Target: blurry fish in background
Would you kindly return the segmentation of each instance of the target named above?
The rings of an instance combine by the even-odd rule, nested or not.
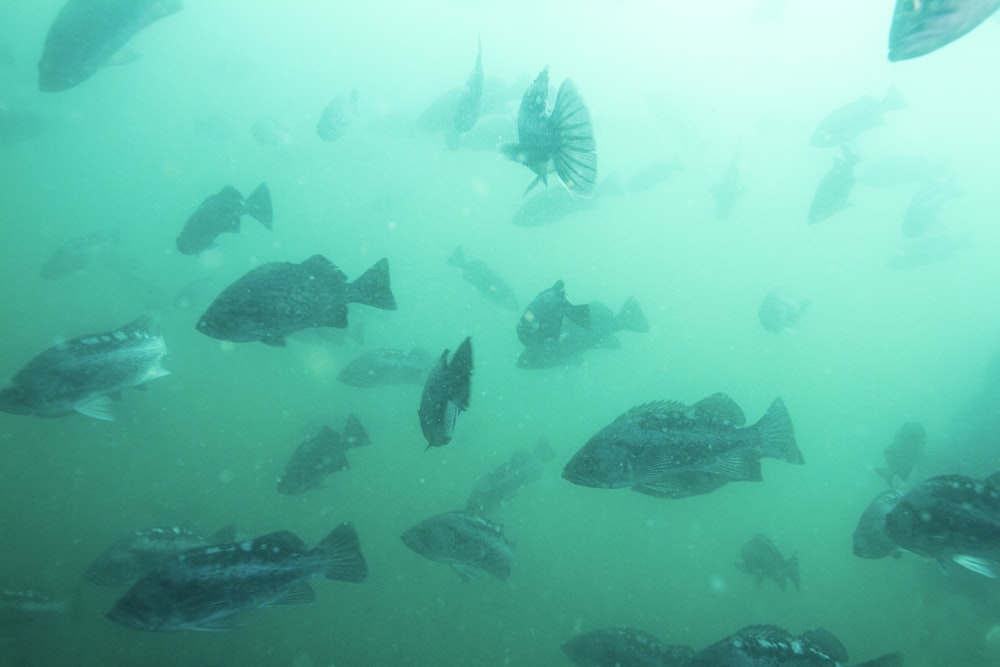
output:
[[[646,632],[632,627],[618,627],[593,630],[576,635],[562,644],[563,652],[579,667],[684,667],[694,653],[693,648],[682,645],[668,645]]]
[[[286,465],[282,474],[277,480],[277,489],[279,493],[287,495],[298,495],[310,490],[323,488],[323,480],[332,473],[349,470],[350,466],[346,456],[346,450],[350,448],[371,445],[371,440],[357,416],[352,413],[347,418],[343,433],[339,434],[326,424],[322,425],[318,430],[300,443]]]
[[[894,155],[892,156],[866,161],[857,178],[857,183],[872,187],[895,187],[900,185],[917,184],[925,185],[949,180],[949,168],[946,161],[927,157],[922,155]]]
[[[241,216],[250,215],[270,231],[272,227],[273,215],[270,193],[265,183],[261,183],[246,200],[233,186],[225,186],[219,192],[204,199],[195,211],[188,219],[176,241],[177,250],[182,254],[194,255],[214,246],[215,239],[222,233],[239,233],[241,226]]]
[[[545,463],[555,458],[555,453],[545,438],[540,438],[532,448],[517,449],[506,462],[479,478],[466,503],[466,511],[473,514],[486,515],[490,514],[500,507],[527,484],[541,478]]]
[[[904,212],[902,227],[903,234],[908,238],[916,238],[924,235],[927,230],[933,226],[939,215],[941,209],[947,200],[958,197],[961,193],[953,180],[943,182],[932,182],[925,185],[916,192]]]
[[[424,385],[418,415],[423,433],[428,442],[428,448],[447,445],[452,439],[457,418],[460,413],[468,409],[471,396],[471,376],[473,369],[471,338],[467,337],[456,350],[449,363],[448,358],[449,350],[444,350],[436,365],[430,370]]]
[[[470,283],[483,295],[502,308],[515,312],[519,311],[518,301],[513,291],[506,282],[492,269],[482,261],[477,259],[470,260],[465,258],[462,248],[458,246],[447,260],[447,264],[461,268],[463,278]]]
[[[556,344],[561,336],[564,318],[569,319],[582,329],[590,329],[590,321],[589,307],[585,305],[574,305],[569,302],[565,294],[565,288],[563,280],[558,280],[553,286],[539,293],[531,302],[523,313],[516,328],[516,332],[521,343],[527,347]]]
[[[775,287],[770,290],[761,303],[758,309],[758,318],[761,324],[766,330],[777,333],[794,330],[801,317],[808,309],[810,304],[810,300],[794,298],[785,290],[779,287]]]
[[[970,245],[971,241],[968,234],[941,233],[931,236],[924,236],[914,239],[909,239],[894,252],[887,261],[887,267],[896,270],[912,269],[932,265],[952,258],[960,251],[967,249]]]
[[[93,560],[82,575],[85,580],[96,585],[113,587],[127,584],[137,579],[170,557],[190,549],[235,541],[235,525],[229,525],[210,535],[204,536],[187,528],[178,526],[158,527],[138,530],[119,539]]]
[[[27,109],[13,107],[0,101],[0,145],[4,145],[32,139],[47,132],[51,126],[50,121],[44,116],[34,111]]]
[[[255,140],[261,145],[276,148],[287,146],[292,141],[292,133],[290,127],[284,122],[274,117],[263,117],[256,120],[251,127],[251,133]]]
[[[106,232],[98,231],[83,237],[73,239],[59,246],[45,262],[40,271],[40,276],[47,280],[59,280],[82,273],[93,265],[108,265],[115,254],[120,241],[120,237],[117,231]]]
[[[835,158],[834,163],[830,170],[819,182],[810,205],[807,221],[811,225],[825,220],[849,206],[848,199],[855,183],[854,168],[859,159],[845,146],[841,146],[844,158]]]
[[[800,591],[799,565],[797,556],[793,555],[786,560],[771,540],[764,535],[756,534],[741,547],[741,560],[737,563],[737,567],[755,578],[756,583],[759,587],[765,578],[774,581],[782,591],[786,590],[786,579],[792,582],[796,591]]]
[[[13,580],[5,580],[0,583],[0,618],[9,619],[10,616],[28,616],[58,614],[63,614],[70,611],[70,600],[57,595],[52,592],[25,582]]]
[[[401,539],[409,548],[428,559],[450,565],[464,581],[476,580],[476,570],[482,570],[505,582],[509,577],[514,553],[513,546],[506,538],[501,526],[481,516],[460,511],[453,511],[433,516],[409,528],[402,534]]]
[[[926,444],[926,431],[922,424],[914,422],[906,422],[899,429],[892,443],[884,449],[886,467],[874,469],[876,473],[886,480],[891,489],[895,487],[895,481],[897,477],[903,482],[907,481],[914,466],[922,459]]]
[[[641,169],[630,178],[625,185],[625,191],[633,194],[648,191],[669,179],[674,173],[680,170],[681,162],[676,156],[673,160],[659,160]]]
[[[894,62],[924,56],[960,38],[972,30],[994,13],[1000,6],[1000,0],[896,0],[890,27],[888,43],[888,60]]]
[[[83,335],[47,349],[29,361],[0,392],[0,411],[16,414],[43,417],[63,416],[74,412],[100,420],[113,420],[109,400],[127,388],[142,388],[146,383],[169,374],[160,364],[167,351],[157,318],[144,316],[113,331]]]
[[[340,372],[337,377],[339,381],[350,386],[364,388],[402,384],[423,385],[435,360],[424,348],[413,348],[407,351],[383,348],[364,352],[350,361]]]
[[[458,147],[462,136],[471,131],[478,121],[482,109],[485,80],[482,63],[482,46],[480,38],[478,42],[477,56],[474,67],[461,91],[456,107],[452,125],[445,130],[445,139],[449,149]]]
[[[717,219],[725,220],[729,217],[735,205],[745,192],[745,188],[742,183],[743,166],[739,151],[738,151],[720,180],[713,185],[711,190],[715,206]]]
[[[518,114],[518,142],[502,144],[498,147],[499,152],[510,160],[523,164],[535,173],[536,177],[526,189],[525,194],[539,183],[547,184],[547,175],[553,170],[565,187],[575,194],[588,195],[594,190],[597,174],[597,154],[589,112],[576,90],[575,85],[568,79],[563,81],[557,94],[555,105],[549,113],[547,105],[549,90],[549,72],[546,66],[524,94]]]
[[[810,140],[810,144],[815,147],[833,147],[850,142],[863,132],[884,125],[882,114],[887,111],[904,109],[906,105],[901,95],[894,86],[890,86],[881,101],[869,95],[863,95],[853,102],[834,109],[819,123]]]
[[[324,141],[335,141],[342,137],[358,115],[358,95],[356,90],[352,89],[349,93],[338,95],[329,102],[322,112],[316,127],[317,135]]]
[[[564,188],[546,188],[524,199],[512,218],[512,224],[523,227],[536,227],[557,222],[572,214],[593,209],[596,197],[577,197]]]
[[[219,293],[221,286],[215,278],[209,277],[202,277],[187,283],[176,292],[172,302],[173,307],[184,310],[203,308]]]
[[[43,53],[39,63],[39,89],[44,92],[56,92],[76,86],[110,63],[133,36],[156,21],[180,11],[182,4],[181,0],[104,0],[97,2],[90,0],[69,0],[62,8],[47,32]]]
[[[871,559],[879,559],[891,556],[898,557],[902,552],[899,546],[886,535],[885,524],[885,517],[895,506],[903,496],[903,492],[896,490],[888,490],[880,493],[872,500],[863,512],[853,534],[853,553],[860,558]]]

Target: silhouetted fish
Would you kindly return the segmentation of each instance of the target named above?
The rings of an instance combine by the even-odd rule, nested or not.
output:
[[[817,187],[810,205],[807,220],[809,224],[816,224],[834,215],[848,206],[848,198],[855,183],[855,179],[853,171],[854,166],[859,159],[844,146],[841,146],[844,158],[836,158],[830,171],[822,178]]]
[[[47,280],[59,280],[82,272],[94,264],[103,263],[108,264],[114,254],[119,241],[118,233],[112,232],[96,232],[83,237],[73,239],[58,247],[42,266],[40,276]]]
[[[250,215],[268,229],[272,228],[272,207],[270,193],[266,185],[262,182],[246,200],[233,186],[225,186],[220,192],[205,199],[188,219],[176,241],[177,251],[188,255],[197,254],[213,246],[217,236],[222,233],[239,233],[241,224],[240,220],[242,215]]]
[[[922,424],[914,422],[906,422],[899,429],[892,443],[884,449],[886,468],[878,468],[874,471],[885,479],[891,488],[897,476],[903,482],[907,481],[913,468],[922,457],[926,444],[926,431]]]
[[[422,348],[414,348],[408,351],[382,348],[364,352],[347,364],[338,374],[337,379],[345,384],[356,387],[371,387],[400,384],[408,384],[423,385],[434,361],[430,354]]]
[[[508,579],[513,558],[513,546],[505,537],[501,526],[485,518],[465,512],[455,511],[433,516],[411,527],[402,534],[401,539],[409,548],[428,559],[448,564],[465,580],[473,580],[477,569],[488,572],[504,582]]]
[[[479,478],[466,503],[466,511],[482,515],[489,514],[520,490],[524,485],[541,477],[544,463],[554,458],[555,454],[546,440],[541,437],[532,449],[517,449],[506,462]]]
[[[456,147],[458,143],[458,137],[470,131],[475,125],[479,118],[483,103],[484,83],[484,75],[482,63],[482,49],[481,40],[479,40],[476,62],[462,90],[456,106],[452,127],[446,130],[446,141],[450,147]]]
[[[468,409],[471,395],[471,377],[473,366],[471,338],[467,337],[458,347],[449,364],[448,359],[448,349],[444,350],[436,365],[432,368],[425,382],[418,414],[423,433],[428,442],[428,447],[443,446],[451,442],[458,414]]]
[[[309,490],[321,488],[324,479],[332,473],[346,470],[350,468],[345,452],[349,448],[369,445],[372,442],[357,416],[352,413],[348,416],[343,433],[339,434],[326,424],[322,425],[318,430],[300,443],[287,463],[283,472],[277,483],[278,492],[287,495],[297,495]]]
[[[769,291],[758,308],[758,318],[762,326],[769,331],[776,333],[791,330],[797,325],[800,318],[809,306],[810,301],[795,298],[782,289],[776,287]]]
[[[334,141],[341,138],[357,116],[358,112],[358,95],[356,90],[352,89],[349,94],[342,94],[332,99],[324,109],[316,126],[318,136],[325,141]]]
[[[834,147],[851,141],[863,132],[883,124],[882,112],[905,108],[905,103],[895,87],[890,86],[881,101],[869,95],[865,95],[850,103],[833,110],[821,121],[811,137],[811,145],[817,147]]]
[[[551,287],[539,293],[526,308],[516,328],[516,332],[521,343],[526,346],[544,345],[557,342],[561,335],[564,316],[584,329],[590,329],[589,307],[585,305],[572,305],[565,296],[565,289],[563,281],[559,280]]]
[[[474,286],[482,294],[501,307],[515,312],[519,310],[517,299],[512,290],[500,276],[482,261],[477,259],[470,260],[466,259],[460,246],[455,249],[447,261],[448,264],[462,269],[462,277]]]
[[[904,213],[902,227],[903,234],[908,238],[916,238],[924,235],[927,230],[932,227],[937,219],[941,209],[946,201],[959,196],[960,192],[953,180],[943,182],[929,182],[915,192]]]
[[[575,664],[581,667],[684,667],[695,652],[690,647],[681,645],[667,645],[649,633],[631,627],[619,627],[594,630],[576,635],[562,644],[562,649]]]
[[[741,560],[737,564],[740,569],[755,577],[758,587],[764,578],[770,579],[776,582],[782,591],[786,589],[785,579],[790,580],[798,592],[800,588],[799,567],[797,556],[793,555],[786,560],[771,540],[764,535],[756,534],[741,547]]]
[[[917,58],[932,52],[956,40],[972,30],[1000,8],[1000,0],[910,0],[897,0],[890,26],[888,60],[895,61]]]

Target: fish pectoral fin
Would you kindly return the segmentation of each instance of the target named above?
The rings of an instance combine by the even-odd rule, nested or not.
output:
[[[111,400],[107,395],[102,395],[91,398],[82,403],[75,406],[75,411],[85,416],[106,421],[114,421],[114,416],[111,411]]]
[[[477,580],[477,571],[472,567],[465,563],[457,562],[449,562],[450,566],[455,570],[464,582],[471,582]]]
[[[203,621],[189,628],[193,630],[211,632],[222,632],[232,630],[236,628],[238,624],[237,619],[234,615],[229,615],[222,617]]]
[[[736,481],[763,481],[760,462],[750,450],[742,449],[731,451],[724,456],[712,462],[704,470]]]
[[[145,389],[145,383],[164,376],[170,375],[170,371],[163,368],[158,360],[146,373],[140,384],[135,387],[137,389]]]
[[[955,563],[975,573],[994,579],[998,578],[998,574],[1000,574],[1000,564],[996,561],[988,559],[965,555],[957,554],[951,558]]]
[[[307,604],[315,601],[315,593],[308,583],[304,582],[300,582],[287,591],[283,596],[266,606],[270,606]]]

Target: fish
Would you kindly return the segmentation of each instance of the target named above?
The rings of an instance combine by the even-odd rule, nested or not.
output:
[[[490,514],[512,497],[527,484],[541,478],[545,463],[555,458],[555,453],[545,438],[540,438],[532,448],[522,448],[515,451],[507,461],[478,479],[466,502],[465,510],[470,513],[482,515]]]
[[[403,384],[423,385],[434,362],[430,354],[424,348],[413,348],[407,351],[383,348],[366,351],[356,357],[341,370],[337,377],[339,381],[350,386],[365,388],[388,385]]]
[[[106,617],[128,628],[160,632],[185,631],[223,631],[235,627],[237,615],[251,609],[279,605],[307,603],[314,599],[314,592],[308,584],[308,579],[321,574],[329,579],[347,582],[364,582],[368,572],[355,527],[347,521],[338,526],[311,550],[295,535],[288,531],[277,531],[252,540],[194,548],[171,557],[140,578],[114,605]]]
[[[211,277],[202,277],[187,283],[178,290],[172,300],[173,307],[185,310],[205,307],[219,291],[220,285],[216,279]]]
[[[869,95],[863,95],[853,102],[834,109],[821,120],[811,137],[810,144],[815,147],[833,147],[850,142],[863,132],[885,124],[881,114],[887,111],[904,109],[906,104],[899,92],[894,86],[889,86],[881,101]]]
[[[462,89],[456,105],[452,126],[446,132],[446,141],[451,148],[457,147],[460,137],[473,129],[479,118],[482,109],[485,80],[482,62],[482,46],[480,38],[478,42],[477,56],[474,67]]]
[[[892,443],[884,449],[885,468],[876,468],[875,472],[881,476],[892,488],[896,477],[906,483],[913,468],[922,457],[926,446],[926,430],[922,424],[914,422],[906,422],[899,429]]]
[[[525,165],[535,173],[536,177],[525,190],[525,194],[540,183],[547,185],[547,175],[553,170],[568,191],[586,196],[594,190],[597,174],[597,154],[589,112],[571,80],[567,79],[560,85],[553,109],[549,112],[547,106],[549,87],[549,70],[546,66],[523,95],[518,115],[518,142],[501,144],[497,150],[508,159]]]
[[[888,61],[894,62],[921,57],[935,51],[967,34],[992,15],[1000,6],[1000,0],[896,0],[888,37]]]
[[[659,497],[676,498],[709,493],[732,481],[762,481],[760,459],[766,457],[779,459],[797,465],[805,462],[795,440],[791,419],[781,398],[775,398],[767,411],[756,424],[745,428],[745,416],[733,399],[723,393],[716,393],[690,406],[674,401],[657,401],[644,404],[629,410],[588,440],[563,468],[563,477],[574,484],[596,488],[630,488],[638,492]]]
[[[936,559],[943,564],[953,562],[973,572],[992,578],[1000,577],[1000,471],[983,480],[956,474],[937,476],[924,481],[910,489],[885,516],[885,533],[895,544],[909,552]]]
[[[512,224],[522,227],[536,227],[557,222],[575,213],[592,210],[596,207],[595,200],[596,196],[600,194],[601,187],[598,187],[591,197],[579,197],[564,188],[542,190],[524,200],[519,207],[512,218]]]
[[[848,662],[848,652],[841,642],[833,634],[821,627],[815,627],[797,636],[779,627],[771,625],[750,625],[697,652],[685,667],[841,667]],[[857,664],[856,667],[903,667],[902,655],[897,652],[884,655],[869,661]]]
[[[589,307],[585,305],[572,305],[565,296],[565,286],[563,280],[558,280],[553,286],[539,293],[531,302],[523,313],[516,327],[516,332],[522,344],[528,346],[551,344],[560,338],[564,318],[568,318],[583,329],[590,329],[590,320]]]
[[[815,224],[825,220],[849,206],[847,201],[855,183],[854,166],[859,160],[846,146],[842,146],[843,158],[835,158],[834,163],[829,172],[822,178],[817,187],[810,205],[807,220],[809,224]]]
[[[110,409],[110,398],[129,388],[140,388],[147,383],[169,374],[160,364],[167,351],[158,321],[153,316],[143,316],[115,330],[83,335],[44,350],[29,361],[0,392],[0,411],[13,414],[54,417],[77,413],[97,419],[110,421],[114,419]]]
[[[63,5],[47,33],[42,55],[38,64],[39,76],[39,89],[44,92],[57,92],[71,88],[83,82],[109,63],[132,37],[153,23],[181,11],[182,0],[70,0]]]
[[[292,131],[286,122],[274,117],[262,117],[253,122],[251,129],[251,135],[260,145],[275,148],[283,147],[289,145],[292,140]]]
[[[422,521],[406,530],[401,536],[403,543],[418,554],[431,560],[447,564],[455,570],[464,581],[476,580],[477,569],[486,572],[505,582],[509,578],[514,552],[513,544],[506,538],[501,526],[484,517],[462,511],[452,511],[436,515]]]
[[[641,169],[629,179],[625,186],[625,191],[633,194],[647,191],[666,181],[676,172],[680,170],[681,164],[677,157],[671,160],[659,160]]]
[[[902,552],[899,546],[887,536],[885,528],[885,518],[889,511],[893,509],[903,496],[902,491],[891,489],[877,494],[862,513],[853,534],[853,552],[855,556],[866,559],[881,559],[889,556],[898,557]]]
[[[193,548],[233,542],[235,538],[235,525],[229,525],[206,537],[183,526],[154,527],[135,531],[119,539],[93,560],[82,575],[83,579],[96,585],[112,587],[124,585],[134,581],[170,557]]]
[[[761,324],[765,329],[774,333],[779,333],[794,329],[801,317],[806,311],[810,304],[810,300],[796,299],[780,287],[775,287],[769,291],[758,308],[758,318]]]
[[[325,424],[299,444],[277,481],[277,489],[279,493],[287,495],[298,495],[310,490],[322,488],[324,479],[333,472],[346,471],[350,467],[345,453],[348,448],[371,445],[371,440],[357,416],[351,412],[347,418],[343,434],[339,434],[330,427]]]
[[[179,252],[186,255],[195,255],[214,246],[215,239],[222,233],[240,233],[241,215],[250,215],[268,230],[272,229],[273,214],[270,193],[265,183],[261,183],[248,198],[244,198],[233,186],[225,186],[217,193],[203,200],[193,214],[189,217],[176,240],[176,246]]]
[[[448,359],[449,349],[444,350],[438,361],[430,371],[424,385],[418,415],[423,433],[428,442],[428,447],[444,446],[451,442],[457,418],[460,413],[468,409],[471,395],[471,376],[473,368],[471,337],[467,337],[458,347],[449,363]]]
[[[349,93],[339,95],[331,100],[322,112],[316,127],[317,134],[323,141],[335,141],[342,137],[358,115],[358,95],[356,89],[352,89]]]
[[[72,239],[61,245],[46,259],[38,275],[46,280],[60,280],[82,273],[94,265],[109,265],[115,256],[120,239],[118,233],[98,231],[85,236]]]
[[[208,307],[195,327],[204,334],[220,340],[239,342],[259,341],[270,346],[286,346],[286,336],[304,329],[325,327],[348,328],[348,303],[359,303],[384,310],[396,310],[396,303],[391,290],[388,259],[382,258],[353,282],[348,282],[345,274],[322,255],[315,255],[301,263],[273,262],[256,267],[223,290]]]
[[[579,667],[684,667],[695,652],[691,647],[684,645],[668,645],[646,632],[632,627],[613,627],[594,630],[576,635],[562,644],[563,652]]]
[[[778,584],[783,592],[786,588],[786,579],[792,582],[796,590],[800,592],[799,562],[795,554],[786,560],[772,541],[764,535],[758,534],[748,540],[741,548],[741,559],[737,566],[745,572],[755,577],[756,582],[759,587],[764,578],[770,579]]]
[[[728,168],[719,181],[713,185],[711,191],[715,205],[716,215],[719,220],[724,220],[728,219],[735,205],[745,192],[742,180],[743,167],[739,152],[733,158]]]
[[[477,259],[470,260],[465,258],[462,248],[458,246],[447,260],[447,264],[461,269],[463,279],[472,284],[479,292],[502,308],[515,312],[520,310],[516,296],[507,283],[492,269],[482,261]]]
[[[904,213],[902,227],[903,234],[908,238],[917,238],[923,236],[928,229],[932,227],[937,219],[944,204],[948,200],[959,196],[960,192],[952,180],[945,182],[929,182],[915,192]]]

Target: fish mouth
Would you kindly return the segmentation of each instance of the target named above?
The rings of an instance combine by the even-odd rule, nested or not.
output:
[[[562,477],[573,484],[591,488],[601,488],[605,486],[573,469],[566,465],[562,472]]]

